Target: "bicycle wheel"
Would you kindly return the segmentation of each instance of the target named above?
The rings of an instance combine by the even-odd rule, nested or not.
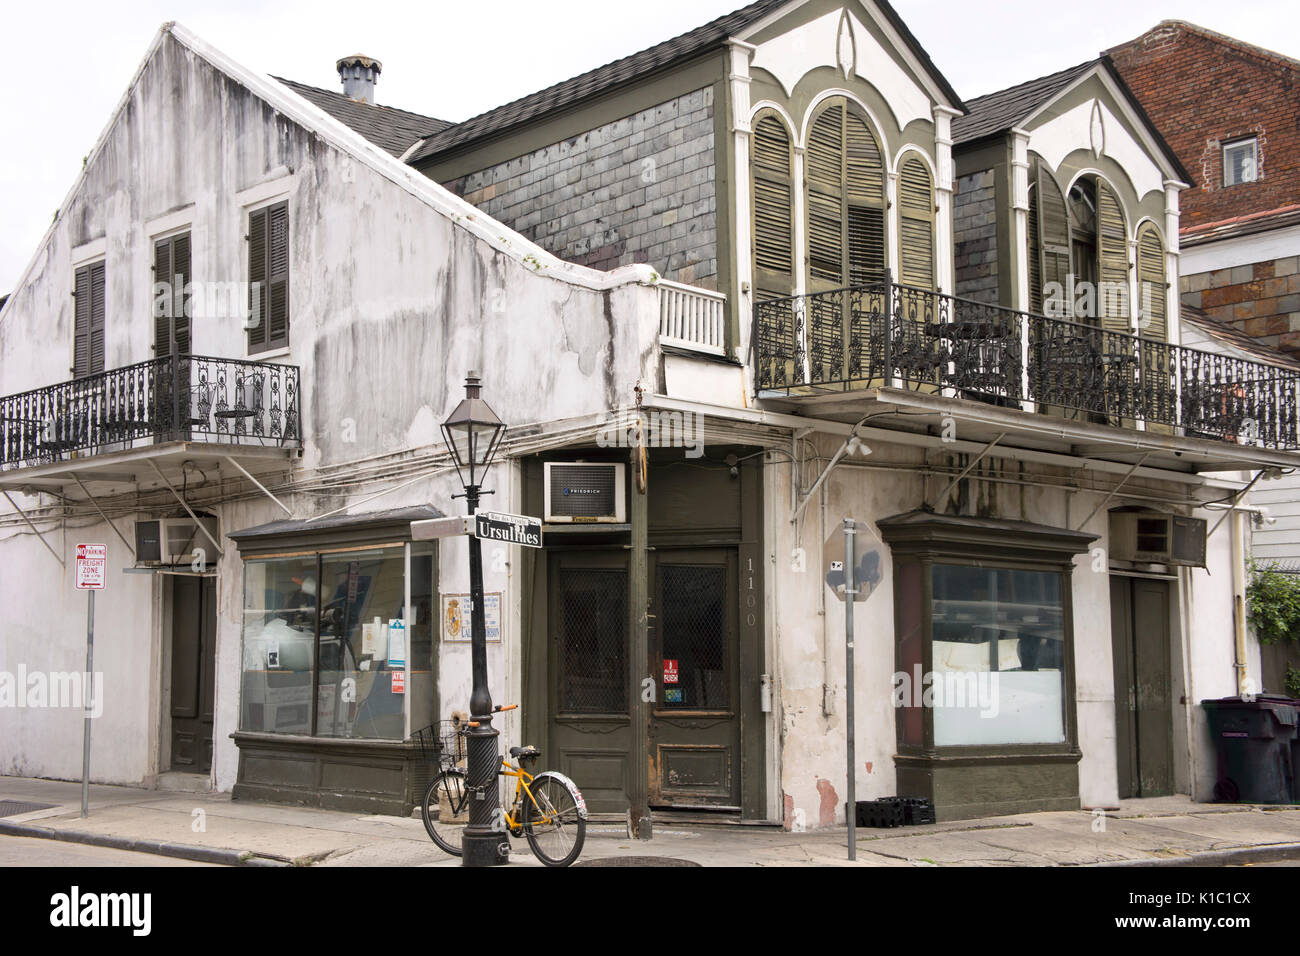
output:
[[[544,865],[556,867],[568,866],[578,858],[584,842],[587,812],[585,802],[577,788],[567,777],[553,772],[545,772],[535,776],[529,786],[533,799],[524,794],[522,812],[525,835],[533,852]]]
[[[459,769],[450,769],[442,772],[431,781],[425,791],[421,808],[424,825],[434,843],[445,852],[457,856],[461,855],[462,835],[468,823],[468,793],[465,772]]]

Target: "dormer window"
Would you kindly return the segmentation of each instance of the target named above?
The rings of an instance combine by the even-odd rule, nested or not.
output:
[[[1227,144],[1223,148],[1224,185],[1229,186],[1257,181],[1258,175],[1257,139],[1252,138]]]

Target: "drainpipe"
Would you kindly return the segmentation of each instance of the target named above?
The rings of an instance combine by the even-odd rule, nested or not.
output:
[[[1235,640],[1235,655],[1234,665],[1238,695],[1248,697],[1251,689],[1248,685],[1246,655],[1245,571],[1244,524],[1245,514],[1235,509],[1231,513],[1231,548],[1234,634]]]
[[[826,595],[826,587],[824,581],[818,580],[818,612],[821,622],[821,643],[823,676],[822,697],[822,705],[823,715],[828,717],[834,714],[834,690],[830,679]],[[820,550],[826,538],[827,496],[826,490],[823,486],[818,493],[820,498],[817,565],[819,580],[822,574],[820,567],[821,557]]]

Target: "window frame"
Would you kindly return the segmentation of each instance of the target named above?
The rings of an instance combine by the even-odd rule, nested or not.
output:
[[[1259,164],[1259,145],[1257,136],[1251,136],[1234,139],[1223,143],[1221,156],[1223,168],[1223,179],[1222,184],[1224,188],[1257,182],[1261,179]],[[1246,145],[1251,146],[1253,174],[1251,178],[1234,181],[1230,181],[1229,177],[1230,171],[1233,167],[1229,160],[1229,153]]]

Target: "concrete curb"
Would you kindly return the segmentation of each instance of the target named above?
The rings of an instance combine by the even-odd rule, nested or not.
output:
[[[0,820],[0,834],[62,841],[158,855],[200,862],[232,866],[261,866],[286,867],[294,864],[286,861],[257,856],[252,851],[210,847],[153,840],[146,840],[74,830],[65,830],[20,824]]]
[[[1183,867],[1241,865],[1300,859],[1300,843],[1284,843],[1234,848],[1229,850],[1205,851],[1178,857],[1103,862],[1090,865],[1098,867],[1139,867],[1162,866]]]

